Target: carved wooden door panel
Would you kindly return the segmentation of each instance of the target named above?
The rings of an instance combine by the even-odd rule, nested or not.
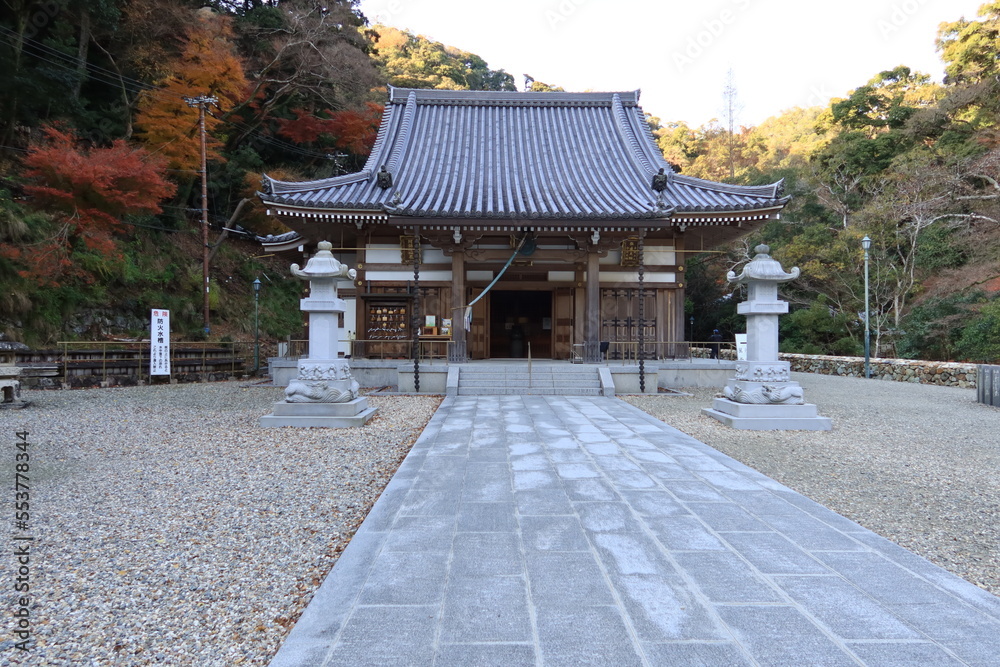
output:
[[[467,344],[470,359],[484,359],[489,358],[490,341],[489,336],[489,307],[490,295],[488,294],[472,306],[472,320],[471,329],[467,334]],[[483,288],[470,288],[470,301],[475,299],[483,292]]]
[[[552,359],[570,359],[572,350],[574,317],[574,288],[556,288],[553,293],[553,332],[554,342]]]

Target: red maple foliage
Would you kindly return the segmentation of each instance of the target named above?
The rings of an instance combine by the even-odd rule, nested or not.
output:
[[[333,127],[332,133],[337,137],[336,143],[338,147],[348,150],[357,155],[366,155],[370,154],[376,139],[384,106],[371,102],[367,102],[365,111],[356,111],[348,110],[334,113],[332,117]]]
[[[71,249],[81,248],[109,258],[118,256],[113,235],[127,230],[120,220],[128,213],[160,213],[159,202],[175,193],[175,187],[163,174],[163,159],[149,154],[145,149],[129,147],[122,139],[105,148],[81,149],[73,131],[48,126],[43,142],[30,147],[25,162],[25,175],[30,182],[24,189],[35,208],[54,214],[62,224],[54,235],[36,244],[20,248],[8,247],[2,249],[4,256],[25,261],[29,269],[21,272],[23,276],[54,284],[61,275],[80,273],[70,260]]]
[[[357,155],[369,155],[374,144],[384,106],[369,101],[363,111],[348,110],[336,112],[329,110],[321,112],[325,117],[310,112],[304,109],[293,109],[296,119],[279,119],[278,134],[298,144],[309,144],[315,142],[323,135],[329,135],[334,145]]]

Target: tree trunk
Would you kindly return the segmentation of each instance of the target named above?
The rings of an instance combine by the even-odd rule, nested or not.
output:
[[[11,74],[14,84],[9,101],[9,107],[6,122],[6,128],[2,142],[5,147],[13,145],[17,115],[18,100],[17,93],[17,80],[19,76],[21,59],[23,51],[24,37],[27,28],[29,17],[26,12],[18,14],[16,22],[16,36],[12,45],[14,53],[13,66]]]
[[[79,100],[81,93],[83,82],[88,78],[87,69],[87,65],[88,49],[90,41],[90,18],[89,13],[85,5],[82,5],[80,9],[77,62],[77,76],[72,89],[72,96],[74,100]]]
[[[238,217],[245,205],[251,201],[250,199],[244,198],[238,204],[233,213],[227,222],[220,235],[211,249],[208,258],[209,265],[211,264],[223,241],[228,237],[229,229]]]

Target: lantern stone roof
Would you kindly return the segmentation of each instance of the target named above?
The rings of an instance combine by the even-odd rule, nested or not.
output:
[[[772,258],[769,253],[771,248],[767,245],[762,244],[755,247],[755,257],[745,265],[741,274],[737,276],[733,271],[728,271],[727,278],[728,282],[745,283],[753,281],[776,282],[785,282],[793,280],[799,277],[800,269],[794,266],[790,272],[785,272],[778,261]]]
[[[390,217],[450,219],[567,220],[667,220],[694,215],[726,220],[763,219],[785,206],[781,182],[762,186],[742,186],[717,183],[674,173],[656,145],[638,101],[639,92],[564,93],[560,92],[531,93],[391,88],[373,152],[361,172],[321,180],[287,183],[265,177],[261,197],[273,213],[314,218],[380,220]],[[765,215],[740,216],[751,212]]]

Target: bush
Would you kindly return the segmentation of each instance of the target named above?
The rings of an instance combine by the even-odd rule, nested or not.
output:
[[[962,329],[956,345],[956,353],[959,358],[973,362],[990,363],[997,363],[1000,358],[1000,300],[994,300],[980,308],[977,317]]]
[[[838,312],[831,308],[825,298],[821,297],[807,308],[801,308],[780,319],[780,351],[788,353],[853,356],[863,353],[861,345],[851,334],[851,329],[859,323],[850,315]]]
[[[943,298],[930,300],[912,309],[903,321],[902,326],[903,332],[896,345],[897,353],[901,358],[947,361],[959,356],[969,356],[958,351],[959,340],[964,334],[964,330],[977,319],[977,306],[987,301],[986,295],[981,291],[975,291],[967,294],[953,294]]]

